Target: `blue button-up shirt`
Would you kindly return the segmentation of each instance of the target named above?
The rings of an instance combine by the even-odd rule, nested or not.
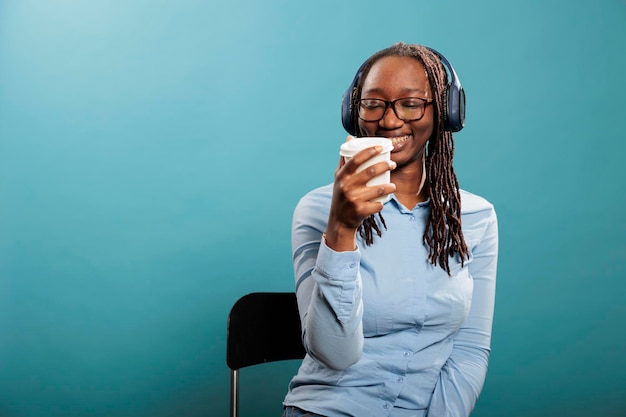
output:
[[[430,207],[427,201],[409,210],[392,197],[381,211],[388,229],[368,247],[358,237],[356,251],[336,253],[321,240],[329,214],[332,184],[310,192],[300,200],[293,217],[292,244],[297,296],[303,331],[303,340],[307,353],[297,374],[291,381],[284,403],[327,416],[353,416],[436,417],[469,415],[483,386],[489,355],[494,302],[498,243],[497,220],[493,206],[483,198],[461,190],[463,233],[471,254],[469,260],[450,259],[451,276],[427,260],[429,248],[422,239]]]

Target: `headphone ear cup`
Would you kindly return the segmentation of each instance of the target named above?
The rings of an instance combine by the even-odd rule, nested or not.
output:
[[[342,124],[345,130],[351,135],[356,136],[356,130],[352,124],[352,97],[355,89],[351,86],[344,92],[342,99]]]
[[[447,100],[447,125],[450,131],[454,132],[458,132],[464,127],[465,115],[465,93],[463,89],[460,85],[453,84],[449,84],[446,90]]]
[[[342,124],[344,128],[349,134],[353,136],[357,136],[357,126],[353,126],[352,119],[353,121],[352,113],[354,110],[352,105],[353,101],[353,97],[356,91],[357,86],[361,78],[362,73],[368,61],[365,61],[358,69],[355,76],[352,81],[350,85],[344,93],[342,99]]]
[[[465,108],[466,101],[465,92],[463,88],[461,86],[459,93],[459,99],[458,103],[459,113],[458,122],[459,120],[458,126],[458,130],[455,131],[459,131],[464,127],[465,123],[465,112],[466,106]]]

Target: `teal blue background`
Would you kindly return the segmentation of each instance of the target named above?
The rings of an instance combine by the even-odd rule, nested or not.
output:
[[[377,50],[399,41],[423,43],[441,50],[453,63],[468,94],[467,128],[458,134],[455,162],[462,187],[488,198],[497,208],[500,224],[500,256],[492,356],[487,380],[474,416],[626,416],[626,347],[625,200],[624,67],[626,63],[626,2],[622,1],[375,1],[343,2],[149,0],[73,1],[0,0],[0,417],[226,416],[228,401],[228,369],[225,364],[226,315],[235,299],[251,291],[291,291],[290,218],[298,198],[310,189],[332,181],[339,144],[346,138],[339,119],[340,98],[361,62]],[[244,369],[242,416],[279,416],[287,381],[298,365],[295,361]]]

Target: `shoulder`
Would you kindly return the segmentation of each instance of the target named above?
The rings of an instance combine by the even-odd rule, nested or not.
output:
[[[462,189],[460,190],[461,206],[461,214],[469,214],[481,212],[495,212],[494,206],[489,201],[482,197]]]
[[[298,202],[294,211],[293,220],[294,226],[301,225],[309,225],[314,224],[320,228],[324,228],[328,218],[332,196],[333,185],[332,183],[312,190],[303,196]]]
[[[497,219],[495,209],[492,203],[482,197],[464,190],[460,190],[461,202],[462,226],[466,241],[470,247],[483,240],[485,237],[497,234]]]
[[[333,183],[311,190],[300,199],[297,205],[297,209],[306,208],[315,208],[319,209],[325,207],[329,207],[332,197]]]

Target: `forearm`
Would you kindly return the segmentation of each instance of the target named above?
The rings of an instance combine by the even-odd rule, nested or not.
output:
[[[362,318],[362,291],[358,265],[360,256],[358,252],[336,252],[322,244],[317,253],[313,267],[300,271],[296,270],[298,280],[297,293],[303,332],[303,342],[308,353],[318,361],[333,369],[345,369],[360,359],[363,343]],[[312,254],[307,252],[316,251],[312,246],[300,252],[296,251],[294,255],[294,265],[306,265]]]

